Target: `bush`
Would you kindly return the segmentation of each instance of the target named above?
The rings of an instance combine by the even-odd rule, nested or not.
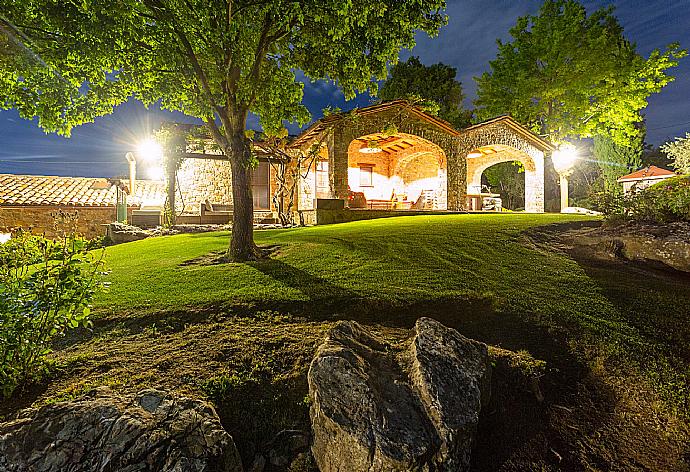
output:
[[[678,176],[664,180],[641,191],[626,195],[604,194],[595,195],[597,209],[602,212],[610,219],[624,219],[642,222],[659,223],[663,224],[678,221],[690,221],[690,176]]]
[[[3,396],[9,396],[21,382],[38,379],[47,369],[46,355],[50,352],[51,339],[79,326],[89,326],[90,303],[95,293],[102,285],[101,278],[103,262],[103,250],[95,253],[89,251],[87,241],[73,235],[54,240],[19,231],[11,240],[0,246],[0,390]]]

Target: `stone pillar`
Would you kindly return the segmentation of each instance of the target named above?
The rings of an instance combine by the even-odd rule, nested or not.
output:
[[[532,155],[534,162],[534,170],[525,170],[525,211],[531,213],[544,213],[544,155],[541,151]]]
[[[469,150],[465,149],[462,145],[458,143],[457,150],[446,150],[447,166],[447,210],[452,211],[464,211],[466,208],[466,188],[468,179],[466,157]]]

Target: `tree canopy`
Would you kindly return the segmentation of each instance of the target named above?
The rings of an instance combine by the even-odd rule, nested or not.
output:
[[[396,64],[391,68],[390,75],[382,86],[379,95],[384,100],[407,99],[413,101],[421,101],[428,111],[451,123],[457,128],[462,128],[470,124],[471,112],[463,108],[464,96],[461,83],[456,80],[457,69],[442,63],[438,63],[428,66],[422,64],[418,57],[412,56],[407,61]]]
[[[617,144],[626,145],[641,134],[637,124],[643,120],[639,112],[647,105],[647,98],[675,79],[666,72],[677,65],[677,60],[687,54],[676,44],[669,45],[665,51],[655,50],[646,58],[636,52],[636,46],[626,39],[611,7],[599,9],[588,16],[583,5],[574,0],[546,0],[537,15],[521,17],[510,31],[513,40],[506,42],[498,41],[498,56],[490,65],[490,71],[475,79],[478,85],[477,114],[481,120],[501,114],[509,113],[538,133],[557,143],[570,137],[591,137],[598,134],[608,134]]]
[[[678,171],[684,174],[690,174],[690,133],[686,133],[685,137],[677,138],[673,141],[664,144],[661,149],[672,161],[671,166]]]
[[[396,0],[237,0],[85,0],[75,1],[35,0],[0,0],[0,31],[20,50],[26,59],[16,61],[16,66],[0,71],[0,108],[16,108],[23,118],[39,117],[44,130],[68,135],[72,127],[111,112],[115,106],[133,97],[148,105],[159,103],[161,107],[202,119],[221,150],[232,163],[234,215],[230,256],[236,260],[250,259],[258,253],[253,244],[251,187],[248,173],[254,159],[244,133],[249,112],[257,114],[266,133],[278,133],[286,119],[304,124],[311,118],[302,101],[304,84],[296,79],[296,70],[302,70],[308,79],[328,79],[336,82],[348,98],[376,87],[376,81],[386,77],[388,64],[397,61],[399,49],[412,47],[417,30],[434,36],[445,21],[443,0],[400,1]]]

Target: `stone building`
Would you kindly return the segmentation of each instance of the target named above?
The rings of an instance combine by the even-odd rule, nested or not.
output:
[[[299,170],[296,210],[305,214],[316,210],[316,199],[339,199],[360,210],[385,211],[452,211],[481,210],[482,196],[481,175],[488,168],[501,162],[520,161],[525,168],[525,210],[537,213],[544,211],[544,166],[546,154],[554,149],[551,145],[508,116],[503,116],[460,130],[406,102],[399,100],[330,115],[317,121],[290,143],[291,152],[306,154],[317,148],[318,157]],[[180,189],[187,209],[193,210],[206,202],[232,205],[230,167],[228,162],[218,160],[186,159],[180,170]],[[261,155],[259,167],[253,172],[254,207],[262,217],[277,211],[273,197],[276,187],[276,171],[270,163],[271,155]]]
[[[77,231],[88,238],[92,238],[105,235],[106,230],[103,225],[116,220],[116,189],[109,179],[28,175],[0,174],[0,233],[6,234],[18,228],[53,237],[59,233],[60,228],[56,228],[56,216],[61,212],[75,216],[74,224]],[[127,212],[130,217],[132,210],[140,207],[142,203],[151,202],[156,204],[164,199],[164,182],[138,180],[136,193],[128,198]]]

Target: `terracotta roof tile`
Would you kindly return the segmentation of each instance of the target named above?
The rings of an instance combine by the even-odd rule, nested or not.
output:
[[[655,166],[648,166],[630,174],[623,176],[618,179],[618,182],[639,180],[648,179],[659,179],[668,177],[676,175],[675,172]]]
[[[104,178],[88,178],[28,175],[0,174],[0,206],[52,205],[100,207],[114,206],[116,195],[115,188]],[[128,205],[133,206],[140,206],[142,201],[164,201],[165,187],[163,182],[147,180],[138,180],[136,194],[128,198]]]

